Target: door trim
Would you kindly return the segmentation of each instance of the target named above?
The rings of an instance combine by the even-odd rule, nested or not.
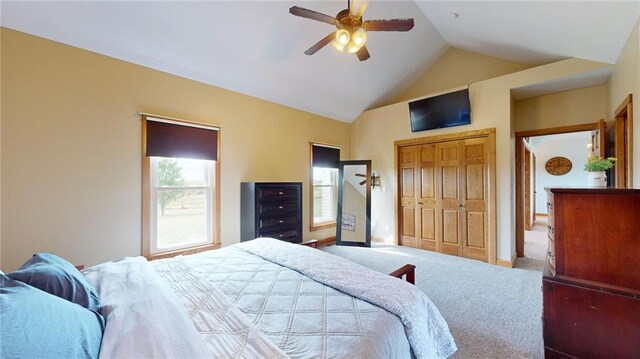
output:
[[[548,135],[599,130],[605,126],[603,118],[597,122],[568,126],[518,132],[515,133],[515,180],[516,186],[515,190],[516,198],[515,208],[516,214],[516,251],[517,257],[524,257],[524,233],[525,229],[524,216],[524,151],[525,146],[522,140],[526,137],[534,137]],[[601,151],[604,151],[604,141],[605,135],[600,132],[601,142]]]
[[[487,222],[488,226],[487,230],[488,246],[487,251],[488,263],[493,264],[497,264],[497,229],[496,218],[497,214],[496,201],[496,128],[491,128],[487,129],[477,130],[441,135],[394,141],[394,166],[396,175],[395,188],[395,244],[398,245],[401,234],[400,222],[401,208],[401,197],[400,193],[401,183],[401,179],[399,175],[399,164],[398,157],[400,147],[404,147],[414,145],[463,140],[486,137],[488,138],[488,156],[487,189],[488,193],[487,200],[487,213],[488,217]]]
[[[525,145],[524,147],[524,186],[524,209],[525,213],[524,218],[525,222],[524,223],[525,230],[532,230],[531,211],[531,160],[532,152]]]
[[[633,185],[633,101],[632,94],[629,94],[618,107],[615,112],[614,119],[616,128],[615,133],[615,155],[617,158],[624,157],[623,164],[616,165],[615,170],[615,186],[618,188],[631,188]],[[620,142],[625,145],[621,148],[617,147]],[[624,183],[620,183],[620,178],[625,178]],[[619,132],[618,128],[619,126],[623,127]]]

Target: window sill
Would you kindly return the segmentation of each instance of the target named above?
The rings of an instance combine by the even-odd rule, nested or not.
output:
[[[310,226],[310,231],[317,231],[319,230],[331,228],[335,228],[337,223],[338,222],[329,222],[327,223],[326,223],[315,225]]]
[[[147,255],[144,256],[148,261],[167,258],[173,257],[179,255],[188,255],[210,250],[219,249],[222,245],[219,243],[212,243],[214,244],[209,244],[193,247],[176,250]]]

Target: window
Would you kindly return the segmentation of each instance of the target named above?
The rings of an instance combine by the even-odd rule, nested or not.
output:
[[[212,186],[213,178],[213,161],[175,158],[151,157],[151,214],[151,254],[213,243],[213,190]]]
[[[337,210],[338,176],[339,148],[330,146],[311,143],[311,186],[312,190],[311,195],[311,230],[316,230],[335,226],[336,222]]]
[[[216,200],[219,196],[216,184],[219,178],[218,143],[218,129],[206,126],[197,126],[185,123],[143,116],[143,140],[144,144],[143,165],[143,255],[154,258],[172,255],[187,251],[193,252],[219,247],[218,210]]]

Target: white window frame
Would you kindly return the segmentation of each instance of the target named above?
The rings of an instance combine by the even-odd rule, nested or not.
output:
[[[150,204],[151,208],[150,213],[150,254],[153,255],[165,252],[200,246],[213,244],[214,240],[214,227],[213,219],[215,215],[214,210],[214,203],[215,203],[213,182],[215,178],[213,161],[208,161],[204,160],[207,174],[204,186],[158,186],[158,178],[157,174],[158,162],[164,158],[158,157],[150,157],[150,167],[151,179]],[[196,242],[191,242],[179,245],[168,247],[158,247],[157,227],[158,205],[158,192],[168,190],[204,190],[206,199],[206,236],[204,240]]]

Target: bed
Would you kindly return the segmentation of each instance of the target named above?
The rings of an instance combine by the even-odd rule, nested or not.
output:
[[[311,248],[267,238],[261,238],[217,250],[149,262],[142,257],[125,258],[91,267],[83,271],[84,276],[97,292],[101,303],[100,311],[106,322],[99,352],[101,358],[145,357],[288,358],[446,358],[455,352],[456,347],[445,321],[428,297],[415,286],[391,276],[373,271],[345,259]]]

